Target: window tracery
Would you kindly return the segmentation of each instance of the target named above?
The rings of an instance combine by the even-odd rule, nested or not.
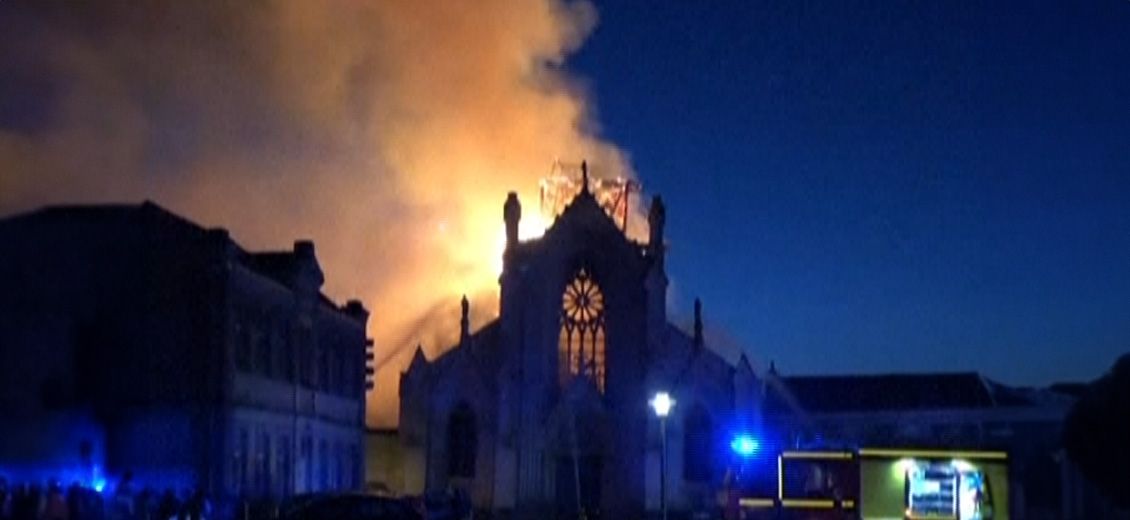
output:
[[[599,391],[603,394],[605,386],[605,298],[599,286],[586,268],[581,268],[566,286],[562,298],[561,323],[559,341],[559,376],[562,384],[567,383],[569,379],[575,376],[583,376],[593,381]]]

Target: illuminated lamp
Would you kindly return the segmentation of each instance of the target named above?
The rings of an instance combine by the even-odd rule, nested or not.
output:
[[[106,487],[107,481],[100,467],[96,465],[91,468],[91,477],[89,483],[90,488],[98,493],[102,493]]]
[[[667,417],[675,403],[675,400],[671,398],[667,392],[658,392],[649,403],[653,409],[657,417],[663,419]]]
[[[732,440],[729,447],[739,456],[747,458],[756,454],[760,448],[760,444],[758,440],[747,434],[737,434]]]

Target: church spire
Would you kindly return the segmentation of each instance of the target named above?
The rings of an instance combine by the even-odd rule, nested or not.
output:
[[[408,371],[410,373],[425,369],[429,363],[425,354],[423,351],[422,344],[418,343],[412,359],[410,363]]]
[[[521,206],[516,192],[511,191],[508,194],[504,204],[503,213],[505,225],[506,243],[506,248],[508,249],[518,244],[518,239],[519,222],[521,218]]]
[[[465,294],[463,296],[461,302],[460,338],[460,346],[466,346],[469,342],[470,335],[469,330],[469,302]]]
[[[582,174],[582,193],[589,193],[589,180],[587,164],[587,160],[582,160],[581,166]]]
[[[649,240],[648,247],[653,255],[660,256],[663,252],[664,231],[666,215],[665,206],[662,199],[659,195],[654,195],[652,200],[648,215],[649,231]]]
[[[704,344],[702,316],[702,304],[700,299],[696,297],[694,304],[694,347],[700,347]]]

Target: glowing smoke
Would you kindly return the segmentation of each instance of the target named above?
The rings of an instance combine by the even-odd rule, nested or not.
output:
[[[225,226],[249,249],[285,249],[296,237],[314,238],[327,278],[326,291],[337,300],[360,295],[374,314],[369,327],[382,355],[392,359],[378,374],[380,393],[369,419],[387,425],[393,418],[397,376],[416,342],[422,341],[431,354],[457,332],[459,295],[469,293],[478,325],[496,313],[498,235],[505,192],[516,188],[531,211],[536,203],[537,180],[555,160],[587,158],[598,174],[631,174],[624,154],[595,136],[590,111],[579,88],[558,68],[567,54],[576,49],[595,24],[595,12],[589,3],[552,0],[455,2],[382,0],[378,2],[126,2],[103,4],[0,5],[0,137],[0,215],[54,203],[154,200],[208,226]]]

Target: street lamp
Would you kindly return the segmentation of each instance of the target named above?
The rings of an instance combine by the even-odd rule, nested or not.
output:
[[[661,391],[656,393],[652,400],[649,403],[658,418],[660,422],[661,446],[661,468],[660,496],[662,520],[667,520],[666,485],[667,443],[666,420],[671,410],[675,404],[675,400],[671,398],[669,394]]]

